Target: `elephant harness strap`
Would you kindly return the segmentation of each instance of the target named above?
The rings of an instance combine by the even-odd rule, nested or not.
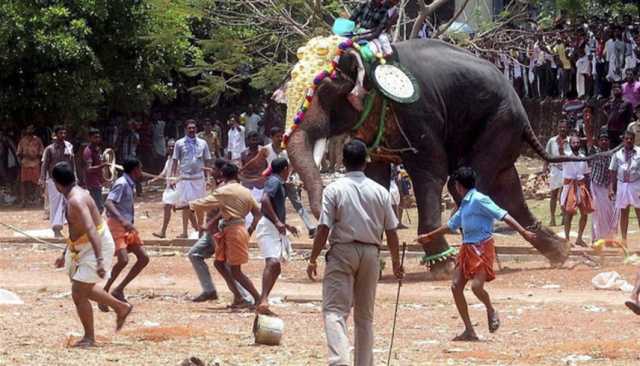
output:
[[[402,163],[401,154],[409,151],[417,153],[417,149],[413,147],[401,126],[393,109],[393,107],[386,98],[373,89],[369,92],[365,101],[364,109],[352,131],[352,137],[359,139],[367,143],[372,160],[392,163],[397,164]],[[395,148],[391,145],[402,137],[407,147],[403,148]]]

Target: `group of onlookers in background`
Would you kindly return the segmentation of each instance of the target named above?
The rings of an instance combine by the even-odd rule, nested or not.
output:
[[[612,98],[605,106],[609,114],[609,121],[585,142],[567,120],[560,120],[557,125],[557,135],[550,138],[545,149],[551,155],[583,157],[606,152],[618,147],[617,151],[595,156],[590,162],[568,162],[557,164],[546,164],[545,169],[549,174],[549,185],[551,190],[550,211],[550,226],[556,226],[556,204],[559,199],[566,240],[570,240],[572,217],[579,212],[580,216],[576,245],[587,246],[582,237],[587,223],[588,215],[592,214],[592,242],[616,240],[618,229],[623,243],[626,245],[630,208],[635,208],[636,214],[640,214],[640,152],[638,130],[640,126],[640,107],[633,116],[630,103],[623,100],[619,86],[614,85]]]
[[[638,47],[639,28],[630,15],[624,15],[621,20],[608,21],[594,17],[588,20],[578,16],[574,23],[561,19],[553,31],[538,31],[516,43],[526,45],[521,48],[515,44],[493,52],[480,55],[493,61],[496,65],[513,83],[515,89],[522,98],[545,98],[549,97],[566,98],[572,96],[585,99],[594,98],[605,98],[610,95],[612,84],[622,82],[627,71],[637,71],[639,58]]]

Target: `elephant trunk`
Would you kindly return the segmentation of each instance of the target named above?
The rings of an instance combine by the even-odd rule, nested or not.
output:
[[[316,165],[313,154],[313,148],[309,139],[308,133],[304,129],[299,129],[290,136],[287,148],[289,158],[293,168],[300,176],[307,192],[309,196],[310,206],[312,212],[316,219],[320,218],[323,185],[321,180],[320,171]]]

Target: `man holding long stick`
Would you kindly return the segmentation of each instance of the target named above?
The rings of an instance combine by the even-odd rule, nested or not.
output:
[[[364,175],[363,171],[366,165],[367,149],[363,142],[355,140],[346,144],[343,149],[343,162],[347,170],[346,176],[326,186],[323,196],[322,211],[319,224],[307,270],[308,276],[313,280],[317,274],[317,259],[328,238],[331,246],[326,256],[326,264],[323,285],[323,312],[326,335],[329,351],[329,365],[350,365],[350,350],[346,322],[352,307],[354,308],[355,338],[355,357],[354,364],[358,366],[372,366],[374,337],[373,332],[373,319],[375,295],[380,266],[379,255],[383,232],[385,233],[391,256],[394,275],[399,279],[403,277],[403,269],[400,263],[397,231],[398,221],[393,210],[389,192],[381,186]]]

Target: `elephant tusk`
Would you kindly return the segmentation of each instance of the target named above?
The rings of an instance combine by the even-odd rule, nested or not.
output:
[[[313,152],[314,161],[316,165],[316,167],[320,168],[325,152],[327,144],[327,138],[321,138],[316,141],[314,145]]]

